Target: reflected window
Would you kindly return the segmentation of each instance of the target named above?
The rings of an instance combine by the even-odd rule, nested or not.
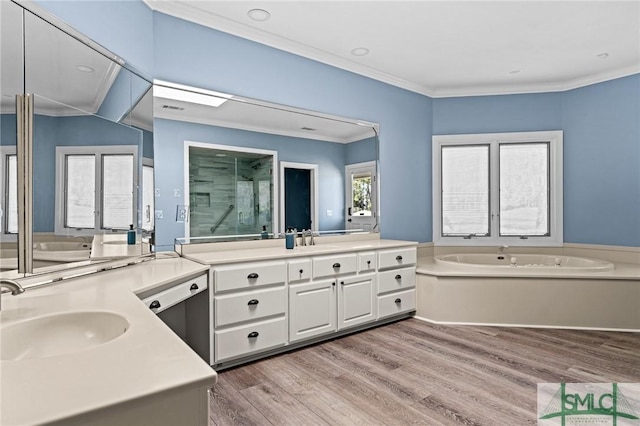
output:
[[[81,147],[56,147],[56,233],[67,235],[88,235],[100,230],[127,230],[131,224],[135,224],[137,175],[137,146],[83,146]]]
[[[143,181],[142,186],[142,193],[143,201],[142,205],[143,209],[142,216],[142,228],[147,231],[154,231],[155,205],[154,171],[153,160],[144,157],[143,162],[143,173],[142,177]]]
[[[17,189],[17,159],[15,146],[3,146],[0,151],[1,155],[2,173],[0,174],[1,178],[0,186],[2,190],[2,234],[15,236],[18,232]]]

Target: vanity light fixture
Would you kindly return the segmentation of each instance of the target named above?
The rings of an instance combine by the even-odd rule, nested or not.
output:
[[[184,85],[166,82],[158,80],[154,80],[153,94],[154,98],[162,98],[204,105],[207,106],[218,107],[233,96],[224,93],[200,89]]]
[[[607,52],[603,52],[596,55],[599,59],[606,59],[610,56],[609,55]]]
[[[368,54],[370,52],[368,48],[362,47],[358,47],[351,50],[351,54],[355,56],[364,56]]]
[[[79,65],[75,68],[78,70],[84,73],[92,73],[95,71],[94,68],[84,65]]]
[[[262,22],[266,21],[270,18],[271,14],[267,11],[263,9],[261,9],[255,8],[257,9],[252,9],[247,12],[247,14],[249,18],[255,21]]]

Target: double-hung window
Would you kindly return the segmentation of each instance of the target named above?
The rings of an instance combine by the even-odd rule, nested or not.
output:
[[[62,146],[56,148],[56,221],[55,226],[56,234],[71,235],[90,235],[103,230],[127,230],[131,224],[136,224],[137,209],[138,165],[137,146]]]
[[[5,241],[15,241],[18,230],[18,214],[17,203],[18,199],[17,192],[17,162],[16,149],[15,145],[9,145],[0,147],[0,159],[1,163],[0,170],[0,191],[2,198],[0,209],[0,215],[1,219],[0,228],[1,233],[0,240]]]
[[[563,241],[562,210],[562,131],[490,134],[440,135],[433,137],[433,229],[434,243],[438,245],[525,245],[550,246],[561,245]]]

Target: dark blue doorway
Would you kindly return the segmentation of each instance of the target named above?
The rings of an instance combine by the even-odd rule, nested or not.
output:
[[[285,228],[295,228],[299,230],[306,229],[311,229],[311,170],[305,169],[285,168],[284,172],[285,202]]]

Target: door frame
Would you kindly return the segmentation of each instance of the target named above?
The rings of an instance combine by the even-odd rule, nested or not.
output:
[[[345,173],[344,177],[345,187],[345,207],[344,216],[345,230],[354,229],[359,228],[353,226],[353,222],[349,222],[349,219],[353,217],[348,214],[351,207],[352,209],[352,189],[351,185],[352,181],[351,176],[352,171],[363,170],[371,170],[373,182],[372,183],[372,192],[371,196],[372,202],[372,214],[370,217],[374,220],[370,232],[378,232],[379,228],[379,185],[377,161],[369,161],[345,165]]]
[[[311,163],[305,163],[280,161],[280,216],[280,232],[285,232],[285,180],[285,169],[289,168],[305,170],[310,170],[310,184],[311,204],[310,208],[312,231],[316,232],[319,231],[318,226],[318,213],[319,201],[318,203],[319,194],[318,187],[319,189],[318,166],[319,165]]]

